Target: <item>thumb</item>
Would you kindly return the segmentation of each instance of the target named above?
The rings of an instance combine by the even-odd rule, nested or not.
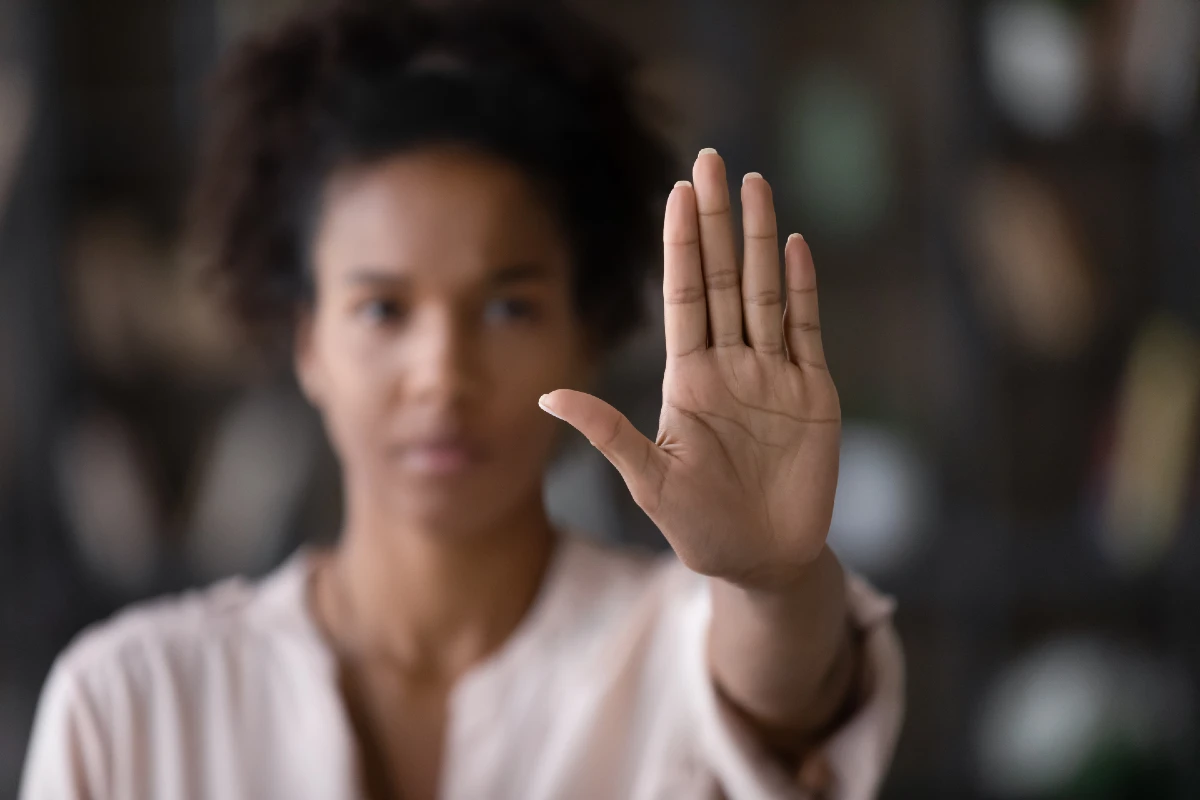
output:
[[[635,428],[624,415],[607,403],[589,394],[571,390],[556,390],[539,398],[539,407],[574,427],[613,464],[625,481],[636,502],[644,506],[645,490],[654,484],[650,476],[659,470],[661,453],[655,445]]]

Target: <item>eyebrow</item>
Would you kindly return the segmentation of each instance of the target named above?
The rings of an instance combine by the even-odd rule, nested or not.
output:
[[[351,271],[345,278],[345,283],[356,285],[385,286],[401,286],[407,284],[410,279],[405,275],[396,273],[390,270],[371,268],[358,268]]]
[[[379,268],[362,267],[352,270],[345,278],[346,284],[386,287],[402,287],[411,282],[410,276],[395,271]],[[550,272],[545,266],[534,264],[519,264],[502,268],[491,273],[486,280],[489,284],[495,286],[505,286],[518,283],[548,279]]]
[[[489,276],[488,282],[493,285],[501,286],[529,281],[546,280],[550,274],[546,267],[536,264],[519,264],[506,267],[496,271]]]

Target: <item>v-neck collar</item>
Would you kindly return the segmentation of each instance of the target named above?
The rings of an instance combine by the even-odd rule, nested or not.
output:
[[[448,789],[457,783],[455,775],[464,766],[456,761],[476,737],[496,728],[517,683],[529,664],[552,648],[554,643],[569,632],[587,600],[588,588],[577,580],[586,560],[586,544],[569,535],[560,534],[533,603],[512,633],[498,649],[465,672],[453,686],[448,697],[444,747],[439,785],[442,798],[452,796]],[[337,725],[351,763],[358,764],[358,756],[348,710],[339,688],[337,654],[316,619],[311,606],[311,587],[316,557],[310,548],[300,548],[263,584],[260,609],[271,614],[273,624],[286,626],[302,639],[318,662],[322,685],[328,687],[337,718]]]

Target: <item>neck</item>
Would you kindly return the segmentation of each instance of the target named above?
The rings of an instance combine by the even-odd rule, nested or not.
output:
[[[438,531],[376,511],[347,497],[347,524],[327,570],[329,591],[318,590],[317,603],[326,607],[323,616],[334,642],[347,648],[353,658],[383,659],[407,674],[424,679],[451,682],[499,647],[511,635],[535,599],[554,548],[555,537],[538,493],[480,531]],[[321,593],[331,598],[322,604]]]

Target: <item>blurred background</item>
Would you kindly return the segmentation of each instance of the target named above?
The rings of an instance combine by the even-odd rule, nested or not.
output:
[[[897,622],[908,654],[908,719],[884,796],[895,798],[1200,798],[1200,778],[1200,14],[1197,0],[592,0],[578,5],[641,50],[646,90],[664,101],[666,129],[683,156],[714,145],[736,174],[757,169],[773,181],[785,230],[802,230],[818,258],[827,353],[845,408],[844,452],[832,541],[843,559],[899,599]],[[330,541],[339,521],[337,473],[315,419],[288,377],[259,363],[235,340],[197,287],[177,244],[205,77],[229,41],[304,4],[296,0],[0,0],[0,798],[14,794],[38,691],[54,655],[84,626],[141,597],[197,586],[234,572],[262,574],[302,542]],[[608,466],[587,447],[568,447],[546,484],[556,517],[609,539],[661,545]],[[653,436],[664,360],[660,327],[652,326],[612,363],[602,392]]]

